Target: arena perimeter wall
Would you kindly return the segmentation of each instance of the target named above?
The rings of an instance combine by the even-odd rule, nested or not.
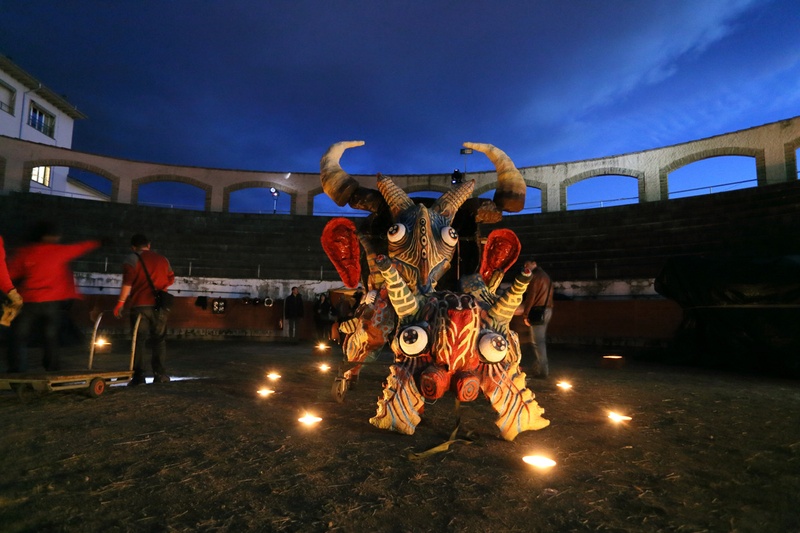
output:
[[[89,311],[111,309],[119,284],[120,267],[131,234],[142,231],[150,236],[156,249],[169,257],[179,278],[176,290],[178,301],[170,323],[170,336],[209,339],[243,337],[283,341],[281,302],[292,285],[298,285],[309,307],[300,331],[303,338],[313,338],[310,303],[316,293],[342,288],[319,243],[319,234],[329,218],[292,215],[265,215],[199,212],[92,201],[30,193],[13,193],[0,196],[0,227],[9,252],[22,243],[26,227],[43,216],[61,221],[65,242],[102,237],[111,238],[111,245],[82,258],[73,264],[85,299],[74,304],[71,315],[82,328],[90,326]],[[682,311],[674,302],[658,297],[651,285],[667,258],[682,255],[727,254],[732,257],[800,254],[800,182],[795,181],[697,197],[608,208],[505,217],[496,227],[509,227],[519,234],[525,255],[533,254],[556,281],[559,294],[549,334],[553,342],[610,346],[647,346],[668,343],[682,320]],[[199,306],[198,297],[226,300],[225,313],[214,314],[210,305]],[[125,322],[105,318],[102,327],[125,332]],[[274,298],[273,307],[254,306],[243,298]],[[494,227],[480,227],[483,237]]]

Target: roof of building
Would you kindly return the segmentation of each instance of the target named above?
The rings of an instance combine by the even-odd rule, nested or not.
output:
[[[69,116],[74,119],[84,119],[88,117],[80,111],[63,97],[54,92],[43,84],[33,76],[17,65],[9,58],[0,53],[0,70],[2,70],[30,89],[35,90],[36,94]]]

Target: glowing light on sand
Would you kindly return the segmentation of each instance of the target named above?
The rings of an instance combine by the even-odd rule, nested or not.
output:
[[[319,365],[319,370],[323,372],[325,372],[329,371],[331,367],[328,365],[323,363]]]
[[[570,383],[563,381],[556,383],[556,386],[562,389],[563,390],[568,390],[572,388],[572,386]]]
[[[329,347],[328,345],[323,342],[320,342],[316,347],[318,350],[323,351],[327,350]]]
[[[271,372],[267,374],[267,378],[273,381],[277,380],[281,378],[281,375],[275,372]]]
[[[322,419],[319,417],[306,413],[304,416],[298,419],[300,422],[308,426],[310,426],[319,423]]]
[[[551,468],[557,464],[554,460],[543,456],[536,455],[522,457],[524,462],[533,466],[540,469],[546,469]]]
[[[99,338],[95,341],[95,345],[98,347],[102,347],[111,344],[104,338]]]
[[[620,355],[606,355],[602,357],[604,358],[602,359],[611,360],[619,360],[624,358]]]
[[[267,397],[275,392],[274,390],[267,388],[262,388],[257,391],[258,394],[263,397]]]
[[[612,411],[613,412],[609,412],[608,418],[615,422],[616,423],[620,423],[620,422],[632,420],[631,416],[622,415]]]

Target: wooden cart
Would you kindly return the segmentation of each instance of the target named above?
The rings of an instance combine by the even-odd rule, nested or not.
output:
[[[95,320],[92,337],[87,370],[4,374],[0,374],[0,390],[14,390],[22,401],[27,401],[36,393],[82,389],[86,389],[89,396],[96,398],[103,394],[107,386],[129,382],[132,378],[136,340],[141,319],[141,314],[137,319],[133,329],[129,364],[127,370],[111,371],[97,371],[93,370],[94,359],[99,325],[105,311],[102,311]]]

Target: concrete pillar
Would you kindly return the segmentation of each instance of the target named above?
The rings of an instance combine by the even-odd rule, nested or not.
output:
[[[766,146],[764,146],[765,164],[766,184],[781,183],[797,179],[797,176],[788,175],[788,170],[786,162],[786,150],[781,138],[770,138]]]
[[[3,189],[9,191],[15,191],[19,192],[23,191],[22,186],[23,181],[24,161],[10,156],[6,161],[5,166],[5,176]]]
[[[224,187],[218,186],[212,186],[209,210],[212,212],[223,212],[223,195]]]
[[[304,215],[309,215],[309,195],[308,191],[303,190],[299,190],[295,195],[294,208],[294,212],[291,214]]]

